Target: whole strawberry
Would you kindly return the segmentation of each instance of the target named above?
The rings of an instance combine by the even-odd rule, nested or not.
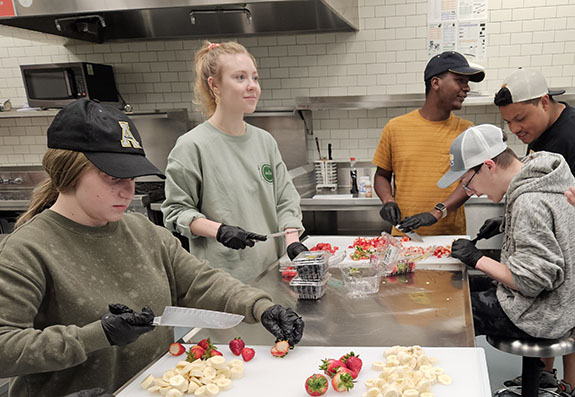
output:
[[[209,338],[204,338],[197,344],[200,346],[205,350],[207,351],[211,346],[213,346]]]
[[[336,374],[339,367],[343,367],[347,366],[341,361],[336,359],[324,359],[319,367],[319,369],[324,371],[325,374],[331,377],[332,377]]]
[[[185,361],[192,362],[198,359],[201,359],[202,357],[206,352],[202,347],[198,345],[193,345],[187,353],[187,357]]]
[[[235,338],[229,342],[229,347],[231,351],[234,355],[239,356],[245,346],[245,344],[241,337],[236,337],[238,338]]]
[[[334,375],[332,379],[332,385],[335,391],[340,392],[348,391],[354,387],[354,382],[352,377],[349,373],[339,372]]]
[[[362,361],[359,357],[359,355],[355,355],[354,351],[349,353],[341,357],[340,359],[346,366],[348,368],[352,371],[353,374],[355,374],[354,379],[356,378],[360,371],[362,367]]]
[[[305,384],[305,388],[307,393],[311,396],[319,396],[325,394],[328,388],[329,382],[326,376],[319,374],[314,374],[307,378]]]
[[[245,362],[247,362],[253,359],[255,355],[255,350],[251,348],[243,348],[241,354],[242,357]]]

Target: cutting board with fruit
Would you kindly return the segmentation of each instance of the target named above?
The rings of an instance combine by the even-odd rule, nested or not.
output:
[[[352,257],[355,248],[351,248],[357,240],[358,236],[310,236],[302,242],[310,249],[320,244],[330,244],[333,254],[336,255],[342,250],[346,250],[346,254],[344,258],[340,263],[341,265],[352,264],[358,264],[369,263],[368,259],[353,260]],[[421,247],[426,248],[431,246],[442,247],[451,247],[452,242],[459,238],[469,238],[469,236],[459,235],[443,235],[439,236],[422,236],[423,242],[403,241],[402,243],[404,247]],[[448,253],[443,252],[443,256],[438,250],[439,257],[432,254],[417,263],[422,265],[431,264],[459,264],[460,260],[450,257]],[[369,241],[374,239],[374,237],[360,237],[364,242]],[[337,246],[337,250],[333,249]]]
[[[374,383],[381,375],[385,368],[395,365],[393,361],[405,363],[418,359],[412,362],[414,370],[421,369],[417,383],[422,388],[426,387],[429,394],[419,394],[437,397],[487,397],[491,394],[484,350],[480,348],[457,348],[431,347],[417,348],[427,361],[421,362],[421,358],[407,356],[402,352],[393,352],[391,347],[335,347],[297,346],[284,357],[276,357],[271,354],[271,346],[250,346],[256,354],[248,361],[244,361],[241,356],[234,356],[227,345],[216,345],[222,356],[217,358],[217,366],[225,366],[227,362],[230,368],[243,367],[242,371],[235,369],[230,384],[225,380],[227,391],[216,392],[216,388],[211,389],[211,395],[206,388],[200,395],[243,396],[305,397],[309,395],[306,391],[306,380],[314,374],[324,374],[324,370],[318,368],[324,359],[339,359],[353,351],[362,361],[361,369],[354,374],[356,378],[353,382],[353,387],[344,395],[361,397],[370,390],[375,396]],[[149,377],[160,378],[173,369],[186,358],[186,353],[177,357],[168,353],[148,368],[116,395],[122,397],[147,397],[162,396],[159,391],[151,392],[141,387],[141,383],[148,378],[148,387],[151,383]],[[325,375],[327,380],[327,390],[324,395],[329,396],[341,395],[334,388],[332,379]],[[425,383],[425,377],[431,373],[436,373],[435,381]],[[409,378],[408,374],[402,369],[402,377]],[[182,396],[193,396],[194,394],[183,393]],[[198,368],[208,364],[198,363]],[[188,351],[191,345],[183,345]],[[347,360],[351,371],[352,366]]]

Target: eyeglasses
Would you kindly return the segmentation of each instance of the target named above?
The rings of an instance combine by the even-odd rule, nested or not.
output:
[[[469,186],[469,185],[473,179],[477,174],[481,168],[480,166],[480,168],[476,170],[470,179],[463,185],[463,189],[468,192],[471,192],[472,190]]]

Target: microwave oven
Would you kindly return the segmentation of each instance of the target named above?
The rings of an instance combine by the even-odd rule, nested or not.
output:
[[[117,90],[112,66],[100,64],[81,62],[61,63],[26,65],[20,66],[29,106],[43,108],[61,108],[75,100],[83,98],[97,100],[103,103],[119,108],[121,107]]]

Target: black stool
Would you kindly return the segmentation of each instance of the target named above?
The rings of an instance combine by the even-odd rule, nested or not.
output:
[[[540,358],[549,357],[556,357],[575,352],[575,335],[573,330],[562,337],[557,339],[538,339],[534,338],[526,339],[507,338],[492,336],[487,336],[487,342],[497,349],[512,354],[522,356],[522,386],[518,387],[517,386],[501,389],[495,392],[493,396],[508,396],[539,397],[539,380],[541,371],[543,364]],[[542,390],[542,396],[559,396],[556,392]]]

